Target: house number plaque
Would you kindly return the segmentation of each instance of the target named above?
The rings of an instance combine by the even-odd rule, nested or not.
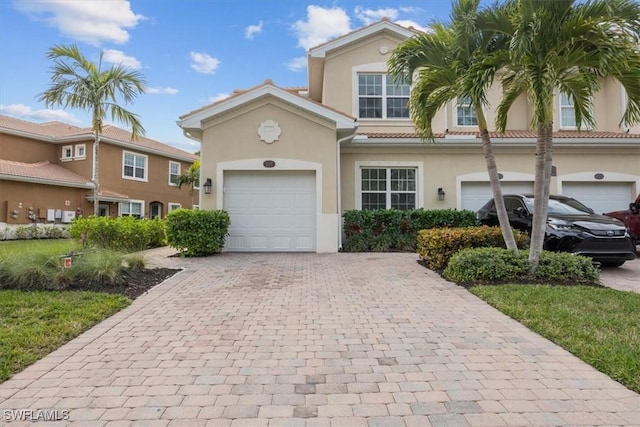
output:
[[[263,162],[263,166],[266,168],[271,168],[275,167],[275,161],[271,160],[267,160]]]

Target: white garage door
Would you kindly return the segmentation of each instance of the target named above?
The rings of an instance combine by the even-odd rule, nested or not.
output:
[[[461,205],[462,209],[467,209],[475,212],[493,197],[489,182],[472,182],[461,182]],[[533,182],[519,181],[506,181],[501,183],[501,187],[503,194],[522,194],[533,193]]]
[[[257,172],[247,171],[237,172],[233,171],[224,173],[224,209],[229,213],[231,222],[225,248],[229,251],[270,251],[299,252],[315,251],[316,220],[315,191],[315,171],[283,171]]]
[[[629,203],[634,200],[631,183],[611,182],[564,182],[562,186],[564,195],[571,196],[592,209],[597,213],[602,213],[628,209]]]

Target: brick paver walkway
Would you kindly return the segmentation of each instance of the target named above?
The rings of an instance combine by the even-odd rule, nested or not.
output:
[[[189,267],[124,309],[0,386],[0,409],[67,409],[72,423],[79,425],[326,426],[485,426],[640,425],[640,396],[600,373],[562,349],[505,316],[461,288],[447,282],[416,263],[415,254],[226,254],[199,260],[165,259],[166,250],[160,250],[150,259],[158,264]],[[0,425],[9,419],[5,410]]]

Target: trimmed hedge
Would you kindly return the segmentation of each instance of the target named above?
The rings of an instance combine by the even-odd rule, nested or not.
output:
[[[569,253],[542,251],[540,258],[539,265],[533,277],[528,277],[528,251],[522,251],[517,254],[513,251],[501,248],[487,247],[465,249],[452,256],[443,274],[445,278],[454,282],[463,284],[474,283],[501,283],[513,281],[521,282],[526,280],[543,281],[577,284],[598,284],[600,272],[593,264],[590,258]]]
[[[163,246],[165,238],[165,223],[159,219],[138,219],[128,216],[115,218],[107,217],[92,217],[74,219],[69,231],[70,235],[85,246],[89,245],[95,247],[127,252],[133,252],[156,247]]]
[[[453,228],[438,228],[418,231],[418,236],[417,251],[420,256],[428,267],[437,271],[441,271],[445,269],[451,257],[462,249],[484,247],[505,247],[504,240],[500,228],[483,226],[481,227]],[[519,248],[528,248],[529,242],[529,236],[525,233],[514,229],[514,237]]]
[[[411,210],[381,209],[379,210],[355,210],[345,211],[343,215],[345,239],[343,250],[349,252],[387,251],[391,250],[406,251],[416,251],[418,230],[440,227],[464,227],[476,225],[475,213],[467,210],[458,211],[453,209],[439,210],[427,210],[421,209]]]
[[[230,223],[230,219],[227,211],[217,210],[198,210],[178,209],[169,213],[166,218],[166,234],[168,244],[178,250],[181,256],[192,257],[205,256],[221,252],[224,246]]]

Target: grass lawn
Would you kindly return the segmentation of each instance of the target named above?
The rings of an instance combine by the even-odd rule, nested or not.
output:
[[[28,292],[9,290],[2,290],[0,294],[0,383],[56,349],[100,321],[129,305],[130,300],[124,296],[104,293],[84,292]]]
[[[632,390],[640,393],[640,294],[625,292],[604,288],[575,286],[518,285],[504,285],[500,286],[477,286],[469,290],[507,315],[517,320],[532,330],[554,342],[584,361]]]
[[[22,253],[33,253],[31,252],[45,253],[51,255],[62,255],[70,251],[78,251],[80,247],[78,243],[71,239],[36,239],[32,240],[0,241],[0,259],[8,257],[18,256]]]

